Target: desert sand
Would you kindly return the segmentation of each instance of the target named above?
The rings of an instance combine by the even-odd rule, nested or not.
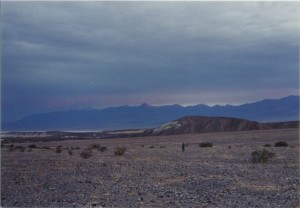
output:
[[[299,207],[299,129],[279,129],[277,130],[265,130],[217,133],[209,133],[167,136],[82,140],[73,140],[46,142],[14,143],[14,146],[26,146],[24,153],[15,148],[10,151],[8,144],[1,148],[1,207],[8,207],[170,207]],[[251,153],[256,150],[261,150],[264,148],[275,153],[276,157],[264,164],[255,164],[251,162]],[[108,148],[103,152],[93,149],[90,157],[84,160],[79,154],[91,144],[98,144]],[[118,146],[127,147],[124,155],[118,156],[114,155],[114,149]],[[288,141],[289,147],[274,147],[274,143],[278,141]],[[198,146],[202,142],[213,142],[213,147],[202,148]],[[62,145],[62,152],[57,154],[55,148]],[[38,148],[27,148],[31,144],[35,144]],[[182,143],[185,143],[185,151],[182,153]],[[72,156],[67,151],[72,147]],[[271,147],[264,147],[265,144],[271,144]]]

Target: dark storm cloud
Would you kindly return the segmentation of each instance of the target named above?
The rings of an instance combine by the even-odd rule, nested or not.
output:
[[[154,104],[177,103],[239,103],[259,99],[265,96],[278,97],[298,93],[298,20],[298,4],[294,2],[246,2],[131,2],[2,2],[2,98],[4,119],[36,111],[48,111],[52,103],[55,108],[71,105],[86,106],[101,106],[131,104],[139,104],[142,100]]]

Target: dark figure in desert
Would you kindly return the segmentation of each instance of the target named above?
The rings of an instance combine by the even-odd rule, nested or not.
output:
[[[186,151],[185,150],[185,145],[186,144],[182,143],[182,152]]]

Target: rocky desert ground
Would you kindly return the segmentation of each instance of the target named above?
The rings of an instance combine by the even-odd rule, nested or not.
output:
[[[25,143],[15,143],[13,149],[7,144],[1,148],[1,207],[8,207],[273,207],[299,207],[299,128],[289,129],[265,130],[218,133],[208,133],[184,135],[126,138],[58,141],[49,142],[33,141]],[[256,150],[262,150],[263,148],[277,155],[267,163],[251,163],[251,153]],[[105,146],[107,149],[91,148],[90,157],[85,159],[80,155],[88,146]],[[114,149],[118,147],[127,147],[124,155],[114,155]],[[273,147],[277,141],[287,141],[289,147]],[[213,142],[213,147],[199,147],[200,142]],[[182,143],[185,143],[185,151],[182,153]],[[263,147],[269,143],[272,147]]]

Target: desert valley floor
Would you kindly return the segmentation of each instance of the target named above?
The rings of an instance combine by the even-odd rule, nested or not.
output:
[[[46,142],[14,143],[27,148],[22,153],[17,148],[10,152],[8,145],[1,148],[1,207],[8,207],[273,207],[299,207],[299,129],[286,129],[251,131],[219,133],[209,133],[185,135],[87,140],[73,140]],[[255,164],[251,162],[251,152],[264,148],[275,153],[276,157],[266,164]],[[93,149],[91,157],[84,159],[79,155],[82,151],[92,144],[98,144],[108,148],[103,152]],[[127,147],[124,155],[118,156],[114,155],[114,149],[118,146]],[[288,141],[289,147],[274,147],[274,143],[278,141]],[[213,147],[202,148],[198,146],[202,142],[213,142]],[[61,144],[62,152],[57,154],[55,148]],[[183,153],[181,147],[182,143],[187,144]],[[27,147],[31,144],[35,144],[38,148],[31,148]],[[68,147],[73,147],[72,154],[68,151]],[[271,147],[264,147],[265,144],[271,144]]]

